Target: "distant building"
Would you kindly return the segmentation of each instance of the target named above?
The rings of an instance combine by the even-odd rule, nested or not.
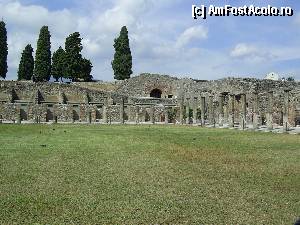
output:
[[[273,72],[272,72],[268,74],[267,74],[265,78],[264,79],[268,80],[272,80],[277,81],[281,80],[279,75]]]

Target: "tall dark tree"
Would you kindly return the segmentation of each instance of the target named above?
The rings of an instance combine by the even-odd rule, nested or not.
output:
[[[0,21],[0,77],[4,78],[4,79],[6,78],[7,70],[8,67],[7,66],[8,46],[7,43],[7,35],[6,24],[2,21]]]
[[[75,32],[67,37],[66,39],[65,46],[65,64],[66,62],[65,71],[65,78],[69,78],[73,80],[74,81],[80,78],[81,70],[82,57],[81,52],[83,48],[81,42],[80,34],[79,32]]]
[[[22,54],[21,59],[19,66],[18,73],[18,80],[31,80],[33,76],[34,65],[33,50],[33,49],[29,43],[25,48]]]
[[[91,61],[87,59],[83,58],[81,61],[81,71],[80,78],[85,81],[92,81],[93,78],[91,74],[92,68],[93,67]]]
[[[49,81],[49,80],[51,76],[51,44],[50,40],[51,36],[47,26],[43,26],[40,31],[39,38],[37,43],[37,47],[35,59],[34,78],[35,81],[40,81],[38,82],[45,81]]]
[[[128,32],[128,31],[125,25],[121,30],[120,33],[119,37],[114,40],[114,45],[115,51],[114,58],[112,62],[112,67],[114,71],[114,78],[118,80],[120,80],[129,79],[131,74],[132,74],[132,57],[129,43]]]
[[[65,59],[65,52],[63,48],[62,47],[58,47],[60,48],[55,52],[53,53],[52,60],[51,74],[58,82],[59,78],[63,78],[64,77],[65,69],[65,64],[66,66]]]

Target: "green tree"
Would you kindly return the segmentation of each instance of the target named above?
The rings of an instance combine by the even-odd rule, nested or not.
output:
[[[74,32],[76,33],[71,34],[66,38],[65,47],[65,66],[65,78],[69,78],[73,80],[74,81],[79,79],[81,74],[81,69],[82,57],[81,52],[83,48],[81,42],[80,33],[78,32]]]
[[[33,50],[33,49],[29,43],[25,48],[22,54],[19,66],[18,73],[18,80],[31,80],[33,76],[34,65]]]
[[[52,61],[51,74],[56,81],[60,80],[58,79],[64,77],[65,69],[65,64],[66,66],[65,59],[65,52],[63,48],[62,47],[58,47],[60,48],[55,52],[53,54]]]
[[[91,61],[87,59],[83,58],[81,61],[81,69],[80,78],[85,81],[92,81],[93,78],[91,74],[92,68],[93,67]]]
[[[43,26],[40,31],[39,38],[37,43],[37,47],[35,59],[34,78],[34,80],[39,82],[44,81],[49,81],[49,80],[51,76],[51,44],[50,40],[51,36],[47,26]]]
[[[287,81],[295,81],[295,78],[291,76],[287,78]]]
[[[121,30],[120,33],[119,37],[114,40],[114,45],[115,51],[114,58],[112,62],[112,67],[114,71],[114,78],[118,80],[120,80],[129,79],[131,74],[132,74],[132,57],[129,43],[128,32],[128,31],[125,25]]]
[[[4,79],[6,78],[7,70],[8,67],[7,66],[8,46],[7,43],[7,35],[6,24],[2,21],[0,21],[0,77],[4,78]]]

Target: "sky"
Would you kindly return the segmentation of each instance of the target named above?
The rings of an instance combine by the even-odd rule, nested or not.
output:
[[[107,81],[113,80],[113,71],[111,67],[114,51],[113,44],[115,39],[119,34],[121,27],[125,25],[128,29],[133,60],[133,76],[143,73],[150,73],[165,74],[180,77],[186,77],[203,80],[220,79],[226,77],[245,77],[264,78],[266,74],[273,72],[277,73],[282,77],[293,77],[300,81],[300,2],[292,0],[244,0],[228,0],[224,1],[210,0],[203,1],[199,0],[83,0],[0,0],[0,16],[7,25],[9,54],[8,59],[9,71],[6,78],[10,80],[17,78],[17,72],[21,54],[27,44],[31,44],[35,50],[40,28],[44,25],[48,25],[51,35],[52,53],[60,46],[64,47],[65,39],[69,34],[77,31],[81,33],[83,48],[83,56],[91,60],[93,64],[92,74],[95,79]],[[293,8],[295,14],[291,17],[209,17],[205,20],[201,19],[196,20],[192,18],[192,5],[212,5],[220,6],[228,5],[237,6],[252,5],[259,6],[289,6]]]

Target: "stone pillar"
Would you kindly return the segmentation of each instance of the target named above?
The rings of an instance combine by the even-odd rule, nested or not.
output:
[[[134,113],[133,100],[129,98],[128,101],[128,121],[133,122],[134,120]]]
[[[150,122],[153,124],[155,124],[155,107],[153,104],[150,109],[150,116],[149,114],[150,118]]]
[[[39,106],[37,105],[35,105],[34,114],[34,119],[35,123],[39,123]]]
[[[180,105],[179,108],[180,112],[179,119],[179,123],[182,124],[184,123],[184,106],[183,99],[178,100],[180,101]]]
[[[21,124],[21,112],[20,107],[18,107],[17,112],[17,123],[20,124]]]
[[[235,96],[234,94],[230,94],[229,96],[228,109],[229,119],[228,117],[229,127],[234,127],[234,124],[235,120],[234,122],[235,110]]]
[[[124,124],[124,98],[121,98],[120,107],[120,123],[123,124]]]
[[[103,123],[107,124],[108,122],[108,100],[109,99],[105,98],[103,108]]]
[[[208,109],[209,111],[209,123],[210,125],[214,124],[214,111],[213,106],[214,108],[213,103],[213,97],[211,94],[209,97]]]
[[[201,106],[200,104],[201,110],[201,126],[205,126],[205,97],[201,97]]]
[[[246,109],[247,111],[246,106],[246,94],[241,94],[241,104],[240,119],[240,129],[242,129],[242,130],[246,129]]]
[[[165,106],[164,111],[165,119],[165,123],[166,125],[169,124],[169,111],[168,113],[169,109],[169,108]]]
[[[190,108],[190,103],[189,105],[190,98],[186,98],[186,124],[189,124],[190,122],[190,118],[189,114]]]
[[[88,123],[91,124],[92,120],[92,113],[89,109],[87,113],[88,113]]]
[[[273,130],[273,92],[271,91],[269,92],[268,93],[268,100],[267,115],[267,129],[269,130]]]
[[[90,101],[89,95],[87,91],[85,91],[84,96],[84,103],[88,105]]]
[[[193,124],[197,124],[197,116],[198,102],[198,97],[194,97],[193,108]]]
[[[259,127],[258,109],[259,105],[257,104],[259,103],[258,98],[258,94],[259,93],[255,92],[253,97],[253,129],[258,129]]]
[[[66,104],[67,103],[65,94],[63,94],[65,93],[59,90],[59,93],[58,100],[60,104]]]
[[[285,90],[284,92],[284,96],[283,113],[283,131],[286,132],[289,130],[289,94],[290,90]]]
[[[224,121],[224,107],[223,109],[224,105],[224,95],[221,93],[219,96],[219,125],[221,128],[224,124],[223,125]]]
[[[138,124],[139,124],[139,112],[140,108],[137,104],[135,107],[135,123]]]

